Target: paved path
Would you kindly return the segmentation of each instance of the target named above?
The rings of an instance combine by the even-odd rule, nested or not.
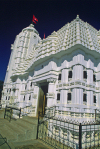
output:
[[[11,149],[9,148],[14,149],[52,149],[52,148],[42,142],[43,141],[37,140],[29,140],[27,141],[19,142],[15,143],[17,142],[13,143],[15,142],[11,143],[11,142],[7,145],[6,143],[1,146],[0,145],[0,149]],[[0,139],[0,144],[4,143],[4,141]]]
[[[42,141],[34,139],[35,138],[30,138],[27,134],[28,138],[29,139],[24,140],[21,138],[25,135],[24,134],[23,132],[21,136],[20,133],[21,130],[21,133],[23,128],[23,130],[25,129],[26,131],[27,127],[29,127],[28,129],[32,127],[33,126],[33,122],[37,124],[37,120],[35,117],[34,119],[29,117],[25,117],[22,119],[18,119],[17,121],[13,121],[13,119],[10,123],[7,119],[2,118],[4,117],[4,109],[2,110],[0,110],[0,149],[52,149],[52,148],[48,146],[49,145],[43,143]],[[20,137],[19,141],[15,141],[14,138],[15,137],[18,132]],[[30,130],[33,132],[35,132],[32,129]],[[5,140],[2,138],[6,137]],[[4,142],[7,142],[8,139],[8,144]],[[21,129],[19,132],[19,128],[21,128]],[[31,135],[30,132],[29,135]],[[17,124],[18,122],[18,126]]]
[[[52,149],[47,145],[42,142],[43,141],[37,140],[30,140],[26,142],[22,142],[25,144],[23,145],[21,145],[21,144],[14,149]]]

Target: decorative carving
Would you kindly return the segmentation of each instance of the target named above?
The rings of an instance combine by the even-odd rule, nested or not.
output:
[[[35,86],[38,86],[38,83],[36,82],[31,83]]]
[[[37,98],[37,94],[33,94],[33,98],[37,99],[35,98]]]
[[[55,78],[50,78],[46,80],[48,81],[47,82],[51,83],[55,83],[57,79]]]

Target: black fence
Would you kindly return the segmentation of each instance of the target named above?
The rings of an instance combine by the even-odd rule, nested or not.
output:
[[[37,138],[42,140],[53,147],[59,149],[99,149],[100,147],[100,123],[96,121],[97,122],[85,122],[81,123],[65,119],[61,118],[56,118],[55,115],[50,116],[45,115],[47,116],[42,115],[42,113],[39,113],[38,124],[38,129]]]
[[[0,136],[0,148],[4,149],[3,148],[9,149],[7,148],[11,149],[11,148],[7,142],[7,139],[2,137],[1,133]]]
[[[13,114],[14,116],[14,114],[18,116],[19,116],[20,119],[21,112],[21,108],[19,109],[20,108],[11,107],[6,105],[5,109],[4,118],[4,119],[7,118],[9,119],[9,123],[13,117],[14,118]]]

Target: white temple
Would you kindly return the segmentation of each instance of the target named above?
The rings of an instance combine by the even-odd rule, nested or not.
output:
[[[93,120],[95,115],[95,109],[100,109],[100,29],[99,31],[94,28],[86,22],[82,21],[77,14],[76,20],[75,18],[71,23],[68,23],[56,32],[55,30],[51,35],[46,38],[42,40],[39,35],[38,31],[35,29],[33,24],[29,25],[29,27],[24,28],[16,37],[14,44],[11,45],[11,50],[12,50],[7,70],[2,93],[2,101],[1,101],[3,108],[7,105],[14,105],[23,108],[27,107],[27,111],[29,116],[37,116],[39,111],[41,111],[49,107],[56,106],[56,115],[68,118],[69,119],[76,119],[80,121],[87,120]]]

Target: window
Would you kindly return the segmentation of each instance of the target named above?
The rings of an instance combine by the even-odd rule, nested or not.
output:
[[[58,93],[57,96],[57,100],[60,101],[60,93]]]
[[[72,71],[69,71],[68,78],[72,78]]]
[[[32,81],[30,85],[32,88]]]
[[[87,71],[83,71],[83,78],[86,79],[87,79]]]
[[[71,101],[71,93],[68,93],[67,99],[70,101]]]
[[[61,80],[61,74],[59,74],[58,79],[59,80]]]
[[[83,94],[83,102],[87,102],[87,94]]]
[[[93,76],[93,82],[96,82],[96,77],[94,73]]]
[[[31,94],[29,97],[29,100],[31,100]]]
[[[8,88],[7,91],[8,93]]]
[[[9,95],[8,99],[9,101],[10,97]]]
[[[11,88],[10,91],[11,93]]]
[[[25,85],[25,91],[27,89],[27,85]]]
[[[23,99],[25,102],[25,95]]]
[[[93,99],[93,103],[96,103],[96,96],[94,94]]]
[[[7,101],[7,97],[6,95],[6,99]]]

